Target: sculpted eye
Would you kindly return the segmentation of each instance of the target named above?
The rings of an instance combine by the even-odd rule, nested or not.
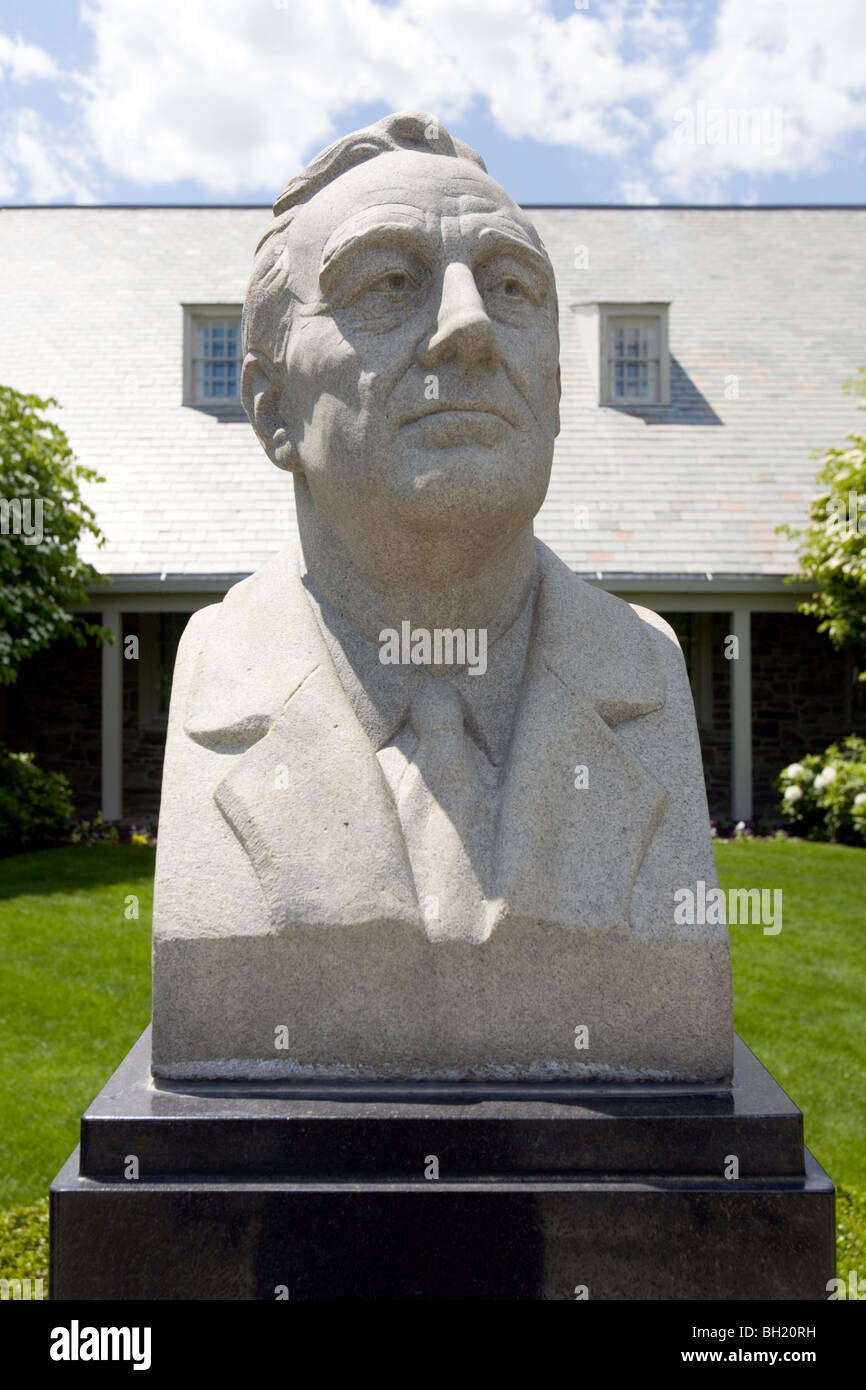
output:
[[[493,292],[514,301],[531,298],[530,291],[524,282],[516,276],[507,276],[500,279],[491,286]]]
[[[391,255],[385,256],[380,253],[369,255],[362,264],[354,263],[343,284],[338,283],[334,289],[332,302],[337,310],[352,315],[356,327],[373,332],[383,332],[404,323],[416,310],[426,279],[423,267],[414,268],[401,263]]]
[[[509,267],[490,268],[480,278],[479,284],[492,312],[501,315],[525,314],[529,306],[540,304],[540,295],[532,277],[516,273]]]
[[[396,269],[386,273],[374,282],[370,287],[373,291],[395,294],[405,293],[415,288],[415,284],[411,276],[405,270]]]

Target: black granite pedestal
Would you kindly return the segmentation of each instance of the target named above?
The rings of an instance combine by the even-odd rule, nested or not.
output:
[[[803,1145],[802,1115],[756,1058],[738,1039],[733,1088],[553,1083],[210,1083],[155,1086],[149,1072],[150,1042],[147,1031],[82,1117],[81,1142],[51,1187],[51,1280],[54,1299],[298,1300],[371,1299],[534,1300],[825,1299],[834,1270],[834,1191],[832,1183]]]

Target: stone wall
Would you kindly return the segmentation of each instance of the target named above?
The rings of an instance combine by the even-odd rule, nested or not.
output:
[[[149,701],[143,693],[143,684],[157,682],[168,695],[176,651],[175,641],[171,641],[167,649],[161,652],[153,628],[159,624],[159,614],[125,613],[123,619],[124,637],[133,636],[141,638],[138,659],[124,660],[123,681],[123,802],[125,818],[143,822],[157,820],[159,810],[167,721],[167,708],[161,713],[154,707],[155,691],[151,691]],[[151,628],[151,642],[147,640],[144,630],[149,621]],[[189,615],[179,615],[178,620],[183,627]],[[143,710],[143,702],[150,707]]]
[[[851,657],[835,651],[826,637],[819,633],[813,620],[796,613],[752,613],[753,815],[782,826],[774,780],[784,766],[808,753],[819,752],[848,733],[866,734],[866,683],[853,684]],[[711,819],[728,823],[731,813],[731,686],[732,662],[725,658],[725,641],[730,629],[730,615],[724,612],[711,615],[711,710],[698,712],[704,771]],[[664,615],[677,632],[692,676],[696,660],[693,614],[668,612]]]
[[[711,693],[708,707],[702,709],[700,699],[695,700],[710,818],[716,822],[730,819],[731,736],[730,719],[731,712],[729,663],[724,656],[725,638],[729,629],[729,619],[727,613],[710,614],[709,630],[711,671],[710,687]],[[696,615],[687,612],[675,613],[665,611],[663,617],[676,631],[695,691],[695,669],[699,636],[694,620]]]
[[[848,733],[866,734],[866,683],[854,684],[851,657],[835,651],[827,638],[818,632],[814,620],[796,613],[753,613],[752,618],[753,772],[754,812],[781,823],[774,780],[784,766],[808,753],[816,753]]]
[[[64,772],[70,780],[78,817],[92,816],[99,808],[101,797],[101,657],[99,647],[92,641],[80,648],[71,639],[61,641],[25,662],[16,683],[5,691],[0,718],[0,737],[15,751],[34,752],[38,763],[47,770]]]
[[[730,629],[730,619],[727,613],[712,613],[711,618],[711,659],[712,725],[699,727],[710,816],[715,822],[730,820],[731,808],[731,663],[724,655],[725,641]]]
[[[72,640],[59,642],[25,663],[18,681],[0,697],[0,738],[16,751],[32,751],[47,770],[64,772],[71,782],[77,818],[90,818],[101,809],[101,650],[92,642],[80,649]],[[124,819],[145,823],[158,817],[166,730],[164,717],[142,722],[139,716],[141,697],[142,663],[154,660],[155,652],[142,650],[138,659],[123,660],[123,749]],[[137,613],[122,614],[122,638],[140,635],[140,619]]]
[[[165,740],[165,728],[139,728],[141,658],[136,660],[124,660],[123,669],[123,807],[125,817],[143,821],[155,820],[158,814]],[[123,636],[140,636],[139,614],[126,612],[123,616]]]

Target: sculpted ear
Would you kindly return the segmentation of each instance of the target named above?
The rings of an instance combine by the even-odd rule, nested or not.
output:
[[[241,378],[241,397],[244,408],[262,445],[272,462],[278,467],[291,471],[300,471],[300,461],[295,443],[281,409],[282,386],[278,384],[276,367],[263,353],[248,353],[243,363]]]

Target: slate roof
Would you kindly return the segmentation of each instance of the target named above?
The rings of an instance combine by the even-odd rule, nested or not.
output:
[[[562,424],[549,494],[536,531],[573,569],[605,575],[778,575],[792,570],[793,546],[774,527],[805,518],[817,466],[810,450],[837,443],[864,421],[840,386],[866,359],[866,209],[661,209],[556,207],[529,210],[553,260],[559,288],[563,387]],[[270,217],[268,208],[17,208],[0,211],[0,383],[59,398],[59,418],[78,456],[108,479],[87,492],[109,541],[89,559],[116,575],[239,575],[255,569],[287,542],[294,528],[291,479],[270,465],[246,421],[226,423],[182,405],[182,303],[241,303],[255,244]],[[649,418],[598,406],[573,306],[598,301],[671,301],[672,405]],[[740,397],[726,400],[725,380],[737,376]]]

